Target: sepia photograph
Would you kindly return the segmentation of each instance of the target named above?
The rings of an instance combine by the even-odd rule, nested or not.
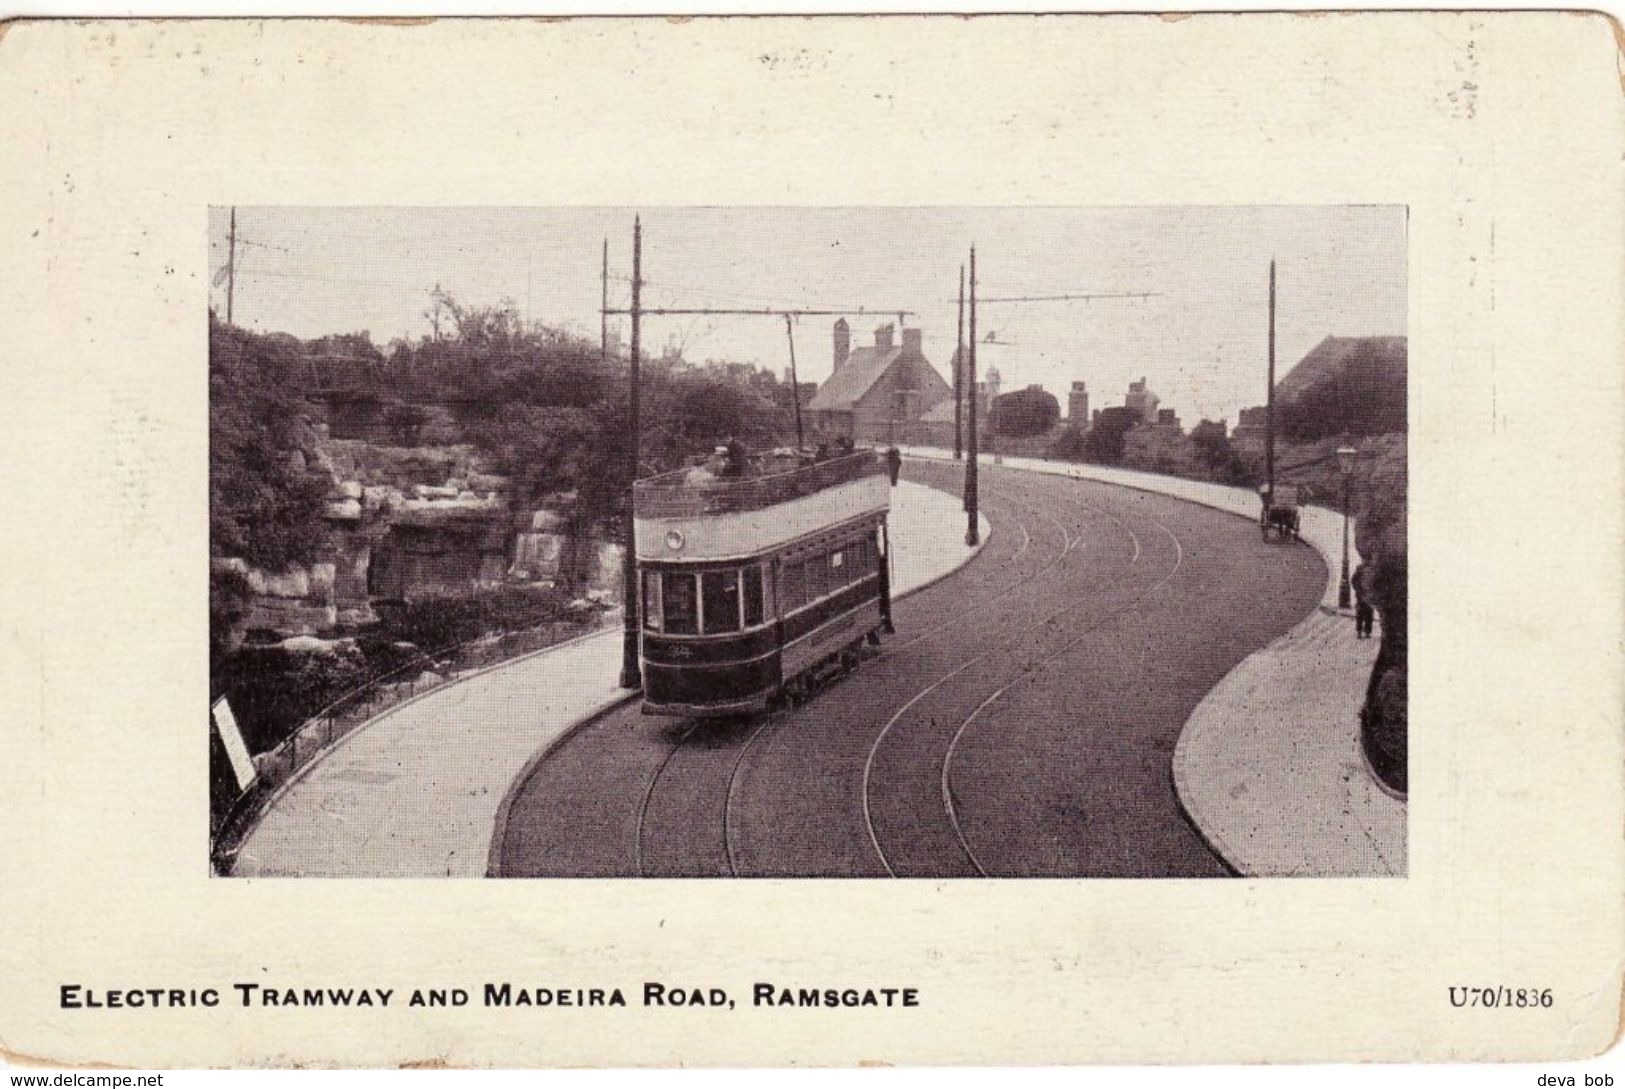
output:
[[[1406,870],[1406,209],[1402,206],[1108,208],[212,208],[209,217],[211,861],[215,874],[260,877],[1404,877]]]

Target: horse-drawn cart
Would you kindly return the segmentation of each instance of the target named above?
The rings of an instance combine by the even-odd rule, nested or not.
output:
[[[1268,540],[1272,529],[1280,540],[1285,540],[1289,537],[1295,541],[1299,539],[1300,519],[1299,503],[1300,499],[1298,488],[1291,486],[1277,486],[1272,493],[1266,488],[1261,490],[1262,508],[1260,519],[1260,528],[1263,539]]]

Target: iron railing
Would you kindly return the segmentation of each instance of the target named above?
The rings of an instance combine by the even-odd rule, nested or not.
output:
[[[215,875],[229,875],[237,853],[283,788],[339,741],[386,712],[429,691],[464,680],[477,671],[532,654],[605,626],[607,614],[601,614],[594,623],[584,625],[576,619],[553,621],[526,630],[493,636],[489,633],[433,651],[421,652],[408,662],[371,677],[336,697],[306,719],[276,746],[254,757],[256,779],[232,803],[217,828],[211,830],[211,864]]]

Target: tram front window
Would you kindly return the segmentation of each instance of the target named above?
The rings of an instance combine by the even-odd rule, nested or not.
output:
[[[736,570],[705,572],[702,576],[704,621],[706,633],[732,632],[740,630],[739,578]]]
[[[696,576],[688,573],[668,572],[663,573],[662,611],[665,631],[671,634],[698,634],[698,622]]]

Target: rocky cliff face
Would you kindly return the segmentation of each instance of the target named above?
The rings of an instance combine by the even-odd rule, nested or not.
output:
[[[620,548],[592,540],[575,540],[563,518],[551,511],[524,512],[517,527],[506,496],[507,478],[490,473],[472,445],[396,447],[354,439],[331,439],[324,424],[300,423],[299,446],[287,456],[299,459],[303,468],[327,474],[333,482],[324,509],[326,537],[316,562],[275,572],[254,568],[239,559],[215,560],[215,570],[233,572],[246,578],[250,596],[236,636],[258,631],[261,639],[333,635],[377,622],[375,603],[463,593],[509,581],[564,581],[599,599],[618,599],[621,586]]]

